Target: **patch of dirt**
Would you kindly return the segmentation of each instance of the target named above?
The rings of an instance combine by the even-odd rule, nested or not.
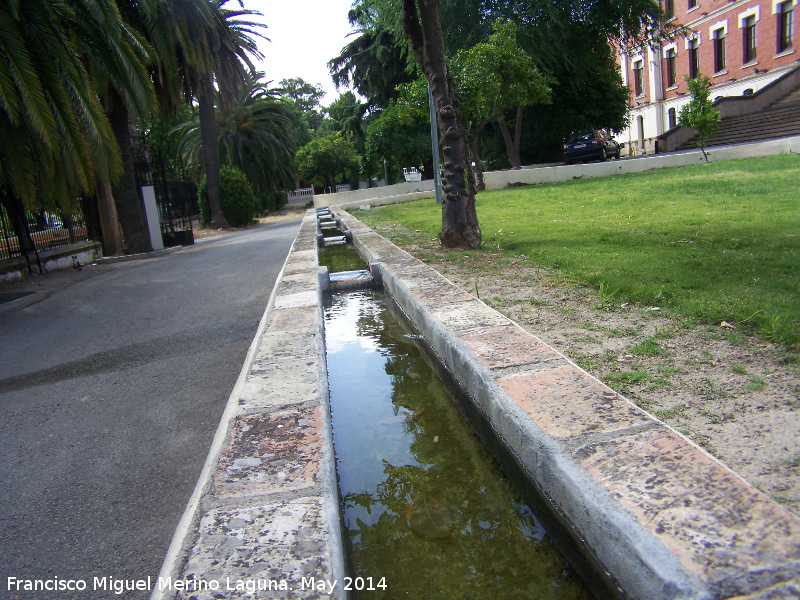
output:
[[[421,241],[404,229],[377,227],[383,235],[399,234],[404,249],[415,255],[455,283],[516,322],[641,407],[697,443],[775,501],[800,517],[800,362],[786,349],[740,333],[735,324],[702,325],[683,319],[662,308],[620,303],[603,290],[567,284],[546,270],[528,265],[525,257],[511,258],[489,252],[466,256],[444,252],[437,241]]]

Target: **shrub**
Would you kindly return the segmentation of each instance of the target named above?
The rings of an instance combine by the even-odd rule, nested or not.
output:
[[[254,213],[258,210],[259,206],[256,198],[248,181],[243,173],[234,167],[223,166],[220,171],[220,205],[222,213],[232,227],[242,227],[252,222]],[[200,185],[198,192],[201,217],[201,225],[207,225],[211,219],[210,207],[208,199],[206,178],[204,177]]]
[[[280,191],[275,192],[268,192],[260,194],[257,199],[258,205],[259,203],[261,213],[268,213],[273,212],[283,206],[287,202],[286,192]]]

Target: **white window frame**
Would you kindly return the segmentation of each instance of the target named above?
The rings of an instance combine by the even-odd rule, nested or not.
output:
[[[716,37],[715,32],[721,29],[723,30],[723,35],[726,36],[728,35],[728,20],[727,19],[720,21],[713,25],[709,27],[709,39],[715,39]]]
[[[778,13],[778,6],[785,3],[788,0],[772,0],[772,15],[777,15]],[[791,0],[792,4],[793,7],[798,5],[798,0]]]
[[[696,40],[697,42],[698,49],[702,42],[701,36],[700,32],[694,32],[694,33],[685,37],[685,48],[687,51],[690,49],[692,41]]]
[[[664,59],[668,58],[668,56],[669,50],[673,50],[676,56],[678,55],[677,43],[673,42],[663,47],[663,57]]]
[[[738,15],[738,28],[741,29],[744,27],[744,21],[753,15],[755,17],[755,21],[757,24],[760,20],[760,5],[756,5],[756,6]]]

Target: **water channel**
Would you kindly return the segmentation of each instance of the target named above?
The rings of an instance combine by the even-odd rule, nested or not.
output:
[[[460,406],[440,379],[428,353],[407,326],[399,310],[382,291],[372,289],[326,294],[324,306],[326,350],[334,441],[350,571],[364,589],[355,588],[355,598],[517,599],[568,600],[595,597],[556,546],[539,520],[474,431]],[[319,262],[333,273],[368,268],[356,250],[343,243],[326,243],[319,251]],[[323,238],[332,241],[341,231],[323,230]]]
[[[393,315],[382,292],[366,291],[333,294],[325,307],[326,341],[334,441],[352,574],[377,588],[365,595],[382,598],[418,598],[573,599],[593,597],[566,560],[555,548],[536,516],[526,506],[491,454],[485,449],[414,340]],[[386,590],[376,587],[382,580]]]

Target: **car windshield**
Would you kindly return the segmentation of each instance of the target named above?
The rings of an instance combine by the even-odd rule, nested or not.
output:
[[[571,143],[583,141],[589,141],[595,138],[595,135],[593,131],[585,131],[584,132],[580,132],[572,134],[568,139],[566,143]]]

